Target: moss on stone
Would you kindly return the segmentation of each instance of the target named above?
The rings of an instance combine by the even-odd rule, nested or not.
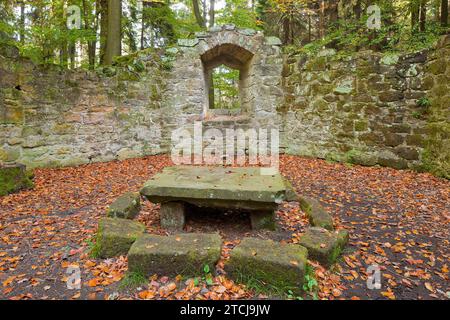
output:
[[[256,281],[264,283],[269,289],[269,291],[301,293],[303,289],[307,259],[307,250],[301,246],[293,244],[282,244],[276,243],[270,240],[264,240],[253,238],[244,238],[239,245],[231,251],[230,258],[224,266],[228,276],[238,282],[248,284]]]
[[[221,248],[221,237],[217,234],[199,234],[191,233],[171,236],[145,235],[139,238],[132,246],[128,254],[128,263],[129,271],[134,272],[138,272],[148,276],[154,274],[173,276],[179,275],[188,276],[198,276],[203,274],[205,265],[208,265],[209,270],[214,270],[215,265],[220,258]]]
[[[139,212],[141,208],[140,203],[140,194],[135,192],[128,192],[118,198],[108,207],[107,212],[107,217],[115,217],[120,218],[133,219]]]
[[[300,239],[299,244],[305,247],[308,251],[310,259],[316,260],[324,266],[329,267],[334,264],[348,241],[349,236],[347,230],[342,230],[331,232],[322,228],[313,227],[308,229]]]
[[[23,189],[29,189],[33,187],[33,182],[28,176],[25,165],[15,164],[13,165],[8,165],[0,166],[0,197]]]
[[[124,219],[110,218],[102,218],[99,222],[95,250],[98,257],[103,258],[108,258],[120,255],[125,255],[138,237],[142,236],[145,230],[145,226],[142,224],[137,222]]]
[[[301,209],[305,212],[312,226],[326,228],[324,229],[333,230],[333,220],[331,216],[327,213],[317,200],[307,197],[302,196],[300,200],[300,205]]]

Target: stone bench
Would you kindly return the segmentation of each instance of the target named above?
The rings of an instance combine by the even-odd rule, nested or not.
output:
[[[269,289],[274,288],[286,292],[290,290],[295,293],[300,293],[303,287],[306,271],[308,252],[304,247],[296,244],[282,244],[269,240],[264,240],[256,238],[244,238],[239,245],[231,251],[230,258],[225,264],[225,270],[230,278],[241,283],[245,283],[257,281]]]
[[[171,276],[183,275],[186,276],[196,276],[204,274],[204,268],[207,264],[210,270],[214,270],[216,264],[220,258],[222,240],[219,234],[207,234],[191,233],[168,236],[163,236],[146,234],[138,238],[131,247],[128,253],[128,271],[133,272],[140,273],[146,276],[157,274]]]
[[[185,221],[185,203],[201,207],[229,209],[244,209],[250,212],[252,228],[257,229],[275,229],[275,217],[274,213],[278,205],[284,200],[293,200],[294,191],[279,173],[272,175],[261,175],[260,168],[240,168],[185,166],[177,166],[175,167],[168,167],[148,181],[141,190],[141,195],[150,201],[156,203],[161,203],[160,217],[162,227],[172,229],[183,229]]]

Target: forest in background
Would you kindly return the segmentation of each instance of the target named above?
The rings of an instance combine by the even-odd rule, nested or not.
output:
[[[112,64],[117,56],[126,55],[145,49],[156,49],[172,45],[179,38],[193,37],[196,32],[208,29],[219,24],[233,24],[240,28],[250,28],[263,30],[265,34],[280,37],[287,51],[307,50],[311,52],[326,47],[349,51],[368,49],[383,51],[413,51],[431,46],[441,34],[448,32],[448,0],[219,0],[69,0],[3,0],[0,4],[0,45],[13,45],[19,48],[21,54],[40,64],[56,64],[64,68],[85,68],[94,69],[98,66]],[[372,5],[380,7],[381,17],[380,29],[367,29],[367,21],[370,17],[367,9]],[[75,4],[80,10],[80,28],[69,28],[67,21],[77,23],[71,18],[76,12],[71,9]]]

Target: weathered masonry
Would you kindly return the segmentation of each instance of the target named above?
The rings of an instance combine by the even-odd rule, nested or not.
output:
[[[0,47],[0,161],[24,163],[29,166],[62,166],[135,157],[169,151],[172,131],[181,128],[191,129],[195,121],[202,121],[204,128],[279,128],[282,150],[289,153],[371,165],[376,164],[398,168],[424,168],[449,177],[450,137],[450,36],[444,36],[433,50],[404,55],[383,54],[366,51],[342,58],[332,49],[325,49],[314,55],[283,55],[279,39],[265,36],[260,32],[226,25],[198,34],[192,39],[183,39],[162,53],[147,50],[120,59],[117,65],[95,71],[61,71],[56,67],[40,67],[20,57],[15,49],[10,47]],[[239,88],[240,109],[231,113],[210,108],[208,93],[211,69],[222,64],[240,71]]]

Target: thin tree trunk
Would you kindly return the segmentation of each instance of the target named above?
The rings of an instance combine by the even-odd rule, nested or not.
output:
[[[421,0],[420,5],[420,20],[419,31],[424,32],[426,28],[426,0]]]
[[[205,22],[203,19],[202,15],[200,11],[199,3],[197,2],[200,0],[192,0],[193,2],[193,9],[196,20],[198,25],[203,28],[205,27]]]
[[[418,1],[420,0],[410,0],[411,21],[411,28],[413,32],[418,23],[419,19],[419,17],[420,7]]]
[[[108,28],[108,0],[100,0],[100,58],[100,64],[103,65],[105,61],[105,55],[107,38]]]
[[[445,28],[446,27],[448,26],[448,0],[441,0],[440,13],[440,20],[441,26]]]
[[[105,55],[105,59],[104,64],[108,65],[112,64],[114,57],[121,56],[121,15],[122,11],[121,4],[121,0],[109,0],[108,7],[108,24]]]
[[[95,68],[95,48],[96,44],[95,40],[90,40],[87,42],[88,48],[88,53],[89,69],[92,70]],[[82,1],[83,6],[84,24],[85,30],[89,30],[90,28],[92,31],[92,23],[90,20],[90,16],[93,16],[91,10],[91,8],[87,6],[86,0]]]
[[[210,4],[209,21],[209,27],[213,27],[215,22],[215,0],[210,0]]]
[[[25,3],[22,1],[20,4],[20,41],[22,45],[25,43]]]

